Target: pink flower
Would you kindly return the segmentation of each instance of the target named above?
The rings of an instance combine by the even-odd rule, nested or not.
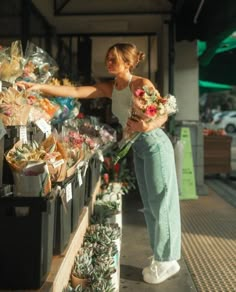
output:
[[[105,183],[108,184],[109,182],[109,174],[108,173],[104,173],[103,178]]]
[[[145,111],[145,114],[150,117],[154,117],[157,113],[157,107],[154,105],[150,105],[149,107],[148,105]]]
[[[160,101],[160,103],[165,104],[167,103],[167,99],[165,98],[161,98]]]
[[[138,97],[143,97],[145,95],[145,91],[142,89],[138,89],[135,91],[135,95]]]

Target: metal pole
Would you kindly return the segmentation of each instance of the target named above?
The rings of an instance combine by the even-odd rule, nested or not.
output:
[[[152,37],[148,36],[148,78],[151,79],[151,38]]]
[[[170,94],[174,95],[174,73],[175,53],[175,27],[173,19],[173,15],[171,19],[168,23],[168,43],[169,49],[168,68],[168,72],[169,76],[168,83],[169,90],[168,90]],[[175,134],[175,117],[173,116],[171,116],[168,121],[168,131],[173,137]]]
[[[169,78],[169,93],[174,94],[174,72],[175,54],[175,31],[174,22],[172,18],[170,22],[168,22],[168,26],[169,32],[168,31],[169,53],[169,60],[168,64]]]
[[[31,4],[31,0],[21,0],[21,16],[22,14],[21,21],[21,38],[23,51],[25,50],[27,43],[28,40],[30,36],[30,22]]]

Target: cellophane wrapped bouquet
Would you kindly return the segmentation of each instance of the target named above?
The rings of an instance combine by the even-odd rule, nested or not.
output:
[[[132,104],[130,118],[137,121],[139,120],[143,120],[146,122],[150,122],[156,119],[161,116],[166,115],[171,115],[176,113],[178,109],[177,108],[176,98],[173,95],[169,94],[163,97],[160,94],[155,88],[151,88],[147,86],[143,86],[142,88],[137,89],[132,97]],[[123,137],[121,141],[120,141],[118,145],[118,149],[113,158],[114,163],[116,163],[126,155],[130,149],[133,143],[134,143],[141,133],[142,132],[130,132],[126,127],[123,133]]]
[[[15,81],[18,77],[22,75],[23,71],[23,53],[21,41],[16,41],[12,42],[10,47],[1,47],[0,45],[0,80],[9,82],[11,83]]]

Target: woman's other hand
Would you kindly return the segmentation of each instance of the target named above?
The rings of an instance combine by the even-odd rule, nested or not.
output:
[[[129,132],[147,132],[152,130],[156,128],[161,128],[166,122],[168,118],[168,115],[166,114],[161,116],[160,116],[154,120],[147,122],[141,119],[139,120],[128,119],[127,124],[127,128]]]
[[[144,132],[148,131],[148,125],[145,121],[141,120],[138,120],[128,119],[127,124],[127,128],[130,133],[135,132]]]

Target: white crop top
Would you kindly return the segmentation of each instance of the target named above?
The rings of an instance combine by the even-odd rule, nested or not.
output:
[[[121,90],[117,90],[114,84],[112,95],[112,111],[114,115],[118,118],[123,128],[126,126],[127,120],[130,115],[131,106],[132,96],[132,92],[129,86],[132,78],[132,76],[131,76],[128,84],[125,88]]]

